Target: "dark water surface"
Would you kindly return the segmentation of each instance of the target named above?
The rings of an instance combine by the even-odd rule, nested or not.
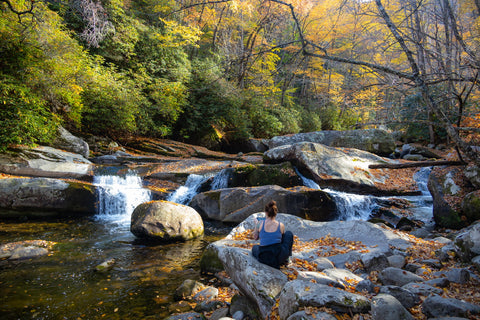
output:
[[[139,243],[129,231],[129,225],[123,224],[117,225],[92,218],[81,218],[73,220],[68,220],[21,222],[0,222],[0,244],[17,241],[38,239],[58,242],[51,255],[33,259],[20,261],[0,260],[0,319],[162,319],[172,313],[173,292],[185,279],[208,280],[202,278],[198,265],[199,259],[206,245],[223,237],[229,231],[209,232],[203,238],[186,242],[158,245]],[[94,272],[95,266],[111,258],[116,260],[114,268],[106,273]]]

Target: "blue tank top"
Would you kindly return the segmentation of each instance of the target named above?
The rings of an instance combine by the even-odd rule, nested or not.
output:
[[[267,246],[269,245],[281,243],[282,239],[282,235],[280,227],[280,223],[278,223],[278,227],[276,231],[272,232],[269,232],[265,231],[265,224],[264,222],[259,233],[260,242],[260,246]]]

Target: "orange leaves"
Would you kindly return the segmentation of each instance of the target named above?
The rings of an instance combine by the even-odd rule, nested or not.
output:
[[[309,241],[304,242],[302,241],[295,240],[293,250],[305,250],[309,248],[314,249],[319,249],[316,253],[320,256],[326,257],[335,255],[339,254],[343,254],[353,250],[356,250],[362,253],[370,252],[365,245],[358,241],[347,241],[343,239],[334,237],[327,235],[327,236]]]

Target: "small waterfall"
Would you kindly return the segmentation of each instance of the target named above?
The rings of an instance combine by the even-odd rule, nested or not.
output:
[[[190,174],[187,179],[185,185],[180,187],[172,193],[167,197],[167,201],[174,202],[180,204],[188,204],[193,197],[198,193],[203,184],[207,182],[210,179],[212,179],[210,186],[210,190],[216,190],[228,187],[228,181],[231,174],[231,170],[227,169],[223,169],[217,174],[210,173],[202,175],[194,174]]]
[[[180,204],[187,204],[198,192],[198,190],[201,186],[209,177],[205,177],[204,175],[190,174],[187,179],[185,185],[180,187],[168,196],[166,200]]]
[[[95,175],[93,184],[97,186],[98,205],[96,218],[100,220],[121,224],[130,223],[131,212],[140,204],[151,200],[151,194],[149,190],[143,188],[141,178],[133,172],[129,172],[124,175]]]
[[[433,217],[433,200],[427,186],[429,176],[431,172],[432,168],[430,167],[425,167],[416,172],[414,176],[415,181],[416,181],[420,191],[423,193],[419,196],[412,196],[404,197],[412,203],[414,207],[412,211],[413,211],[413,217],[426,223],[430,222]]]
[[[304,185],[310,188],[325,191],[334,199],[337,207],[337,219],[346,221],[349,220],[367,220],[372,212],[379,207],[375,200],[375,197],[371,196],[354,194],[347,193],[328,189],[321,189],[319,185],[314,181],[304,176],[295,168],[295,170],[304,183]]]

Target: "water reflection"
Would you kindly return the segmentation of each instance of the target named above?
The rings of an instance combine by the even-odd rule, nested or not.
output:
[[[217,240],[225,235],[210,236],[187,242],[162,245],[139,243],[127,228],[122,228],[113,235],[106,224],[89,219],[63,220],[46,222],[0,223],[0,243],[39,239],[59,242],[52,255],[31,260],[17,261],[0,260],[0,313],[4,319],[104,319],[149,318],[147,317],[163,318],[169,314],[168,306],[172,301],[173,291],[186,279],[201,279],[198,267],[198,260],[204,248],[209,242]],[[106,273],[94,272],[95,266],[112,257],[116,262],[113,269]]]

